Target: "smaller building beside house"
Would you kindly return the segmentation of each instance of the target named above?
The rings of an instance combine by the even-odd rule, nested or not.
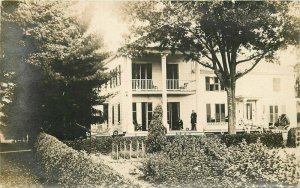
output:
[[[179,131],[186,131],[194,133],[203,133],[228,132],[227,96],[223,86],[215,75],[213,71],[205,68],[194,62],[185,62],[183,56],[179,54],[172,55],[165,53],[152,52],[141,58],[117,57],[113,57],[107,60],[105,65],[110,72],[115,72],[114,76],[101,90],[100,95],[113,94],[106,102],[103,106],[103,115],[106,123],[102,126],[112,130],[117,130],[128,135],[138,135],[147,134],[153,111],[157,105],[162,105],[163,111],[163,122],[169,133],[175,133]],[[290,121],[292,126],[296,126],[297,122],[294,89],[293,85],[294,81],[293,70],[276,64],[266,63],[261,63],[252,71],[237,81],[236,92],[236,103],[237,131],[245,131],[245,125],[262,127],[267,128],[275,123],[282,114],[286,114]],[[197,114],[196,121],[196,130],[192,130],[191,121],[191,116],[193,110]],[[184,126],[181,128],[178,123],[181,118]]]

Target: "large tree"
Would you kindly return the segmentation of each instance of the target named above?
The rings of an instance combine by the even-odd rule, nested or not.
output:
[[[82,129],[81,133],[85,132],[84,127],[88,128],[90,124],[100,120],[94,118],[95,110],[93,106],[101,104],[104,99],[99,97],[97,88],[108,81],[109,75],[104,72],[102,60],[107,57],[107,53],[101,51],[102,44],[102,39],[86,32],[88,29],[87,24],[81,24],[73,13],[69,11],[73,3],[65,2],[35,2],[25,1],[25,3],[18,3],[17,7],[14,11],[5,13],[5,22],[16,24],[18,28],[22,31],[22,38],[17,42],[26,49],[22,56],[19,63],[25,65],[22,72],[15,70],[25,81],[16,82],[15,90],[11,103],[4,108],[6,114],[4,121],[20,130],[27,123],[27,131],[34,127],[43,129],[61,138],[67,138],[79,136],[74,132],[74,127]],[[7,54],[9,54],[10,49],[7,49]],[[11,62],[7,59],[7,65]]]
[[[178,51],[182,53],[187,60],[192,60],[213,71],[224,86],[227,92],[228,110],[229,121],[228,128],[230,134],[235,134],[235,126],[236,122],[235,115],[235,97],[236,81],[254,69],[256,65],[264,59],[272,59],[276,51],[289,45],[295,45],[299,39],[299,19],[289,12],[292,2],[262,1],[211,1],[207,2],[199,1],[153,1],[149,2],[128,3],[122,8],[131,26],[131,33],[128,39],[128,44],[121,50],[132,55],[141,54],[143,50],[150,46],[156,46],[161,51],[169,49],[173,52]]]

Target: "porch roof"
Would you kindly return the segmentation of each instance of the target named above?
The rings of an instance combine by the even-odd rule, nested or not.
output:
[[[236,100],[251,100],[254,101],[252,100],[256,101],[260,99],[261,99],[261,97],[251,96],[238,95],[237,97],[236,95]]]

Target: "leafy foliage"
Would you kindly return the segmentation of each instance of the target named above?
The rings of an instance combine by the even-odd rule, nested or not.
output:
[[[122,145],[126,144],[127,149],[129,148],[129,144],[131,141],[133,150],[138,147],[137,146],[137,142],[142,143],[140,142],[145,141],[145,137],[119,137],[101,136],[103,137],[92,138],[91,140],[89,139],[78,139],[70,141],[64,141],[64,143],[76,150],[83,150],[92,153],[100,153],[106,155],[110,154],[112,151],[112,145],[115,144]],[[141,146],[141,144],[140,143],[140,148]]]
[[[166,142],[166,129],[163,124],[162,121],[162,108],[159,104],[154,110],[151,122],[149,128],[149,130],[146,141],[146,149],[148,153],[158,152],[161,151],[162,148]]]
[[[36,125],[36,130],[42,125],[43,129],[61,138],[72,138],[81,136],[86,133],[83,127],[87,127],[92,123],[99,122],[101,119],[94,119],[93,114],[97,111],[91,107],[102,103],[103,99],[98,96],[98,88],[108,80],[109,75],[104,72],[102,61],[108,55],[101,51],[102,41],[100,37],[87,33],[87,27],[79,22],[74,16],[69,13],[72,3],[68,2],[31,2],[29,1],[16,6],[15,10],[4,14],[6,23],[15,25],[17,29],[21,31],[17,36],[20,36],[17,42],[22,44],[23,53],[17,53],[24,61],[19,62],[28,70],[23,75],[25,82],[17,81],[12,102],[6,109],[6,124],[15,125],[20,128],[23,123],[28,124],[27,132],[31,125]],[[15,70],[17,74],[21,74],[17,68]],[[7,54],[11,49],[6,50]],[[6,63],[10,63],[8,58]],[[19,112],[14,115],[13,112]]]
[[[196,139],[193,137],[180,136],[169,142],[161,153],[150,156],[143,163],[141,169],[147,179],[151,181],[171,186],[208,187],[227,187],[272,186],[297,185],[297,172],[296,170],[299,166],[295,156],[287,154],[284,158],[278,154],[276,150],[271,151],[259,141],[255,143],[248,144],[244,141],[235,146],[228,147],[217,138],[206,138]]]
[[[67,187],[124,187],[131,187],[130,182],[126,182],[122,177],[118,175],[114,172],[107,166],[103,164],[99,163],[94,163],[89,155],[85,152],[81,151],[77,151],[69,147],[58,140],[54,137],[43,133],[39,135],[36,145],[36,153],[39,160],[39,165],[41,165],[45,172],[47,179],[49,183],[53,182],[57,182],[60,186]]]
[[[220,138],[222,143],[226,144],[229,148],[229,146],[234,146],[240,144],[244,139],[247,144],[254,143],[255,143],[259,140],[265,146],[269,148],[281,148],[284,146],[283,143],[283,138],[281,133],[271,133],[255,134],[251,133],[253,134],[244,134],[228,135],[230,134],[220,135],[219,138]]]
[[[289,147],[297,147],[296,144],[296,133],[297,129],[298,129],[299,132],[299,128],[295,128],[291,128],[288,132],[288,136],[287,145]]]

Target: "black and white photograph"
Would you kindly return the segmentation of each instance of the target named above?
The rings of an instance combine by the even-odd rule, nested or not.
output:
[[[0,0],[0,188],[81,187],[187,188],[300,187],[300,2],[296,0],[287,1],[271,0],[248,1],[196,0],[177,1],[171,0]]]

